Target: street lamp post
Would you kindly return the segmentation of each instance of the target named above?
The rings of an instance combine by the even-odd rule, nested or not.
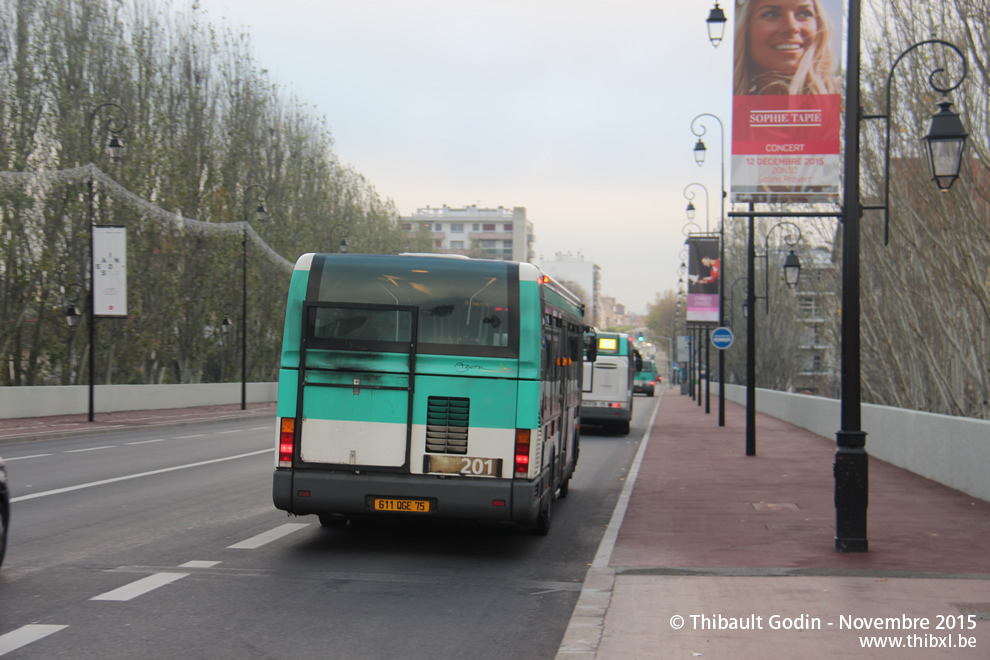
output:
[[[687,185],[684,190],[684,197],[690,200],[685,212],[689,221],[682,229],[682,233],[689,239],[693,235],[710,236],[709,225],[709,209],[707,188],[702,184],[694,182]],[[698,375],[697,382],[698,386],[697,397],[698,405],[701,406],[702,398],[702,389],[705,388],[705,398],[706,414],[710,414],[710,371],[709,354],[707,350],[701,350],[706,346],[709,329],[702,325],[696,325],[697,339],[697,355]],[[706,202],[706,223],[704,232],[700,231],[702,227],[694,222],[696,210],[693,204],[694,192],[688,192],[693,185],[704,189]],[[705,378],[701,375],[702,366],[704,367]],[[686,270],[683,260],[680,268]],[[696,232],[691,231],[691,227],[698,228]],[[701,359],[704,352],[704,363]]]
[[[246,410],[247,357],[246,342],[247,330],[247,233],[249,225],[248,205],[249,201],[249,193],[253,190],[257,190],[261,193],[256,198],[258,205],[255,211],[256,219],[263,220],[267,217],[267,211],[264,203],[267,198],[267,189],[259,184],[251,184],[244,190],[244,224],[242,236],[242,307],[241,330],[241,410]]]
[[[754,226],[755,217],[749,216],[747,290],[747,358],[746,427],[745,452],[747,456],[756,456],[756,380],[755,376],[756,340],[755,336],[756,326],[755,301],[760,297],[755,295],[755,260],[758,256],[765,259],[766,266],[765,271],[766,285],[764,298],[768,309],[769,302],[769,236],[776,229],[783,226],[792,226],[799,232],[796,239],[789,234],[784,237],[789,246],[795,245],[801,238],[800,228],[792,222],[781,222],[770,228],[766,235],[764,255],[757,255],[755,251]],[[799,262],[792,261],[789,256],[784,269],[786,282],[789,288],[797,287],[800,270]]]
[[[738,283],[747,279],[746,276],[742,276],[735,279],[729,287],[728,306],[728,313],[725,320],[726,324],[731,327],[732,323],[732,312],[734,309],[734,289]],[[744,317],[746,316],[749,308],[745,305],[746,301],[744,299],[743,304]],[[744,288],[744,294],[748,296],[748,292]]]
[[[333,235],[336,230],[341,229],[346,229],[347,227],[345,224],[339,223],[333,225],[330,229],[329,235],[330,251],[331,253],[335,253],[338,251],[334,244]],[[341,241],[339,247],[339,253],[348,253],[349,245],[345,236]]]
[[[935,69],[928,78],[930,86],[944,95],[960,86],[966,75],[966,59],[953,44],[939,40],[928,40],[909,47],[895,60],[887,79],[887,106],[883,115],[860,115],[860,46],[861,4],[859,0],[850,0],[848,14],[847,80],[846,84],[842,259],[841,372],[841,428],[836,434],[836,450],[834,466],[836,520],[835,547],[836,552],[868,552],[867,525],[868,491],[868,457],[865,446],[866,436],[861,425],[860,302],[859,224],[863,209],[882,209],[887,215],[889,202],[889,138],[890,88],[894,69],[907,53],[923,45],[938,44],[953,50],[962,62],[962,74],[955,84],[945,88],[937,86],[934,78],[944,69]],[[958,117],[948,111],[948,105],[939,104],[942,110],[932,118],[928,135],[924,137],[931,174],[941,190],[947,190],[958,175],[966,136]],[[863,205],[860,200],[859,147],[859,120],[881,118],[887,120],[887,140],[885,147],[884,203],[880,205]]]
[[[89,277],[90,284],[88,296],[89,316],[89,352],[88,421],[93,423],[95,416],[95,343],[96,339],[95,328],[95,276],[95,179],[91,169],[88,184],[88,218],[90,234],[90,254]],[[122,158],[125,148],[119,134],[127,127],[127,115],[121,106],[115,103],[103,103],[95,108],[88,117],[88,124],[90,143],[90,168],[94,167],[92,150],[93,144],[92,139],[93,121],[103,109],[112,109],[112,113],[103,124],[104,130],[111,135],[106,148],[113,162],[117,162]]]
[[[724,127],[719,117],[710,113],[703,113],[696,116],[691,123],[691,132],[699,138],[693,150],[695,159],[699,167],[704,164],[707,148],[703,140],[706,130],[704,123],[700,123],[697,129],[695,125],[702,118],[711,118],[718,122],[720,130],[721,205],[719,230],[720,238],[720,267],[724,273],[724,246],[725,200],[727,195],[725,185]],[[724,383],[725,361],[725,351],[720,350],[718,357],[719,381],[719,399],[718,426],[725,426],[725,390]],[[721,276],[719,278],[719,306],[720,324],[724,322],[724,304],[725,300],[724,289]],[[711,29],[713,18],[717,11],[721,16],[723,30],[725,18],[717,2],[708,21],[711,35]],[[712,42],[717,48],[718,42],[713,39]],[[719,42],[722,34],[719,33]]]

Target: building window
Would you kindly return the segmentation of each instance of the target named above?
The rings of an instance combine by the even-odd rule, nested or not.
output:
[[[509,249],[511,250],[513,246],[513,241],[511,240],[504,240],[503,243],[503,248]]]
[[[422,223],[422,226],[424,230],[430,231],[432,227],[432,224],[427,222],[428,223]]]
[[[811,370],[814,372],[821,372],[823,369],[823,362],[821,354],[814,354],[812,357],[812,361]]]
[[[818,317],[818,302],[816,298],[809,296],[802,296],[799,301],[800,309],[803,316],[807,318]]]
[[[411,231],[412,228],[410,223],[403,223],[401,227],[402,231],[407,232]]]
[[[482,225],[482,231],[487,232],[494,232],[495,230],[495,226],[494,222],[489,224],[487,223]]]
[[[452,240],[449,246],[453,249],[463,249],[464,247],[464,241],[460,240]]]
[[[438,232],[442,232],[443,231],[441,223],[436,223],[434,227],[434,231]]]
[[[511,224],[504,224],[503,227],[503,231],[506,232],[510,232],[510,234],[513,230],[513,225]]]
[[[478,223],[473,223],[472,227],[472,231],[475,232],[481,231],[480,230],[480,224]]]
[[[463,233],[464,229],[463,223],[451,223],[450,228],[450,233]]]
[[[435,242],[435,247],[438,248],[442,248],[442,239],[436,239]]]
[[[496,247],[496,240],[479,240],[479,246],[483,249],[491,249]]]

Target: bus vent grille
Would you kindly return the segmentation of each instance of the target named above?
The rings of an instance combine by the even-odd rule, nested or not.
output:
[[[463,455],[467,454],[469,409],[469,398],[441,397],[430,396],[428,400],[427,427],[426,432],[426,452],[433,453]]]

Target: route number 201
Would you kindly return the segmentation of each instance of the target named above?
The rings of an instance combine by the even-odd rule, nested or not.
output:
[[[496,460],[492,459],[488,459],[464,457],[460,457],[461,465],[460,474],[471,475],[478,475],[491,476],[495,475]]]

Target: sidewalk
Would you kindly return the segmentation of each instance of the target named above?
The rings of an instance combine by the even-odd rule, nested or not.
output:
[[[867,658],[990,659],[990,504],[872,458],[869,459],[868,553],[834,552],[834,441],[758,413],[755,456],[745,456],[745,407],[726,401],[725,427],[719,427],[716,396],[709,415],[690,398],[668,388],[664,394],[645,448],[640,451],[637,475],[613,547],[603,549],[590,570],[557,659],[661,659]],[[864,648],[859,638],[870,636],[903,648]],[[887,630],[876,630],[876,617]],[[773,629],[780,622],[792,629]]]
[[[67,415],[32,418],[0,419],[0,445],[46,438],[53,438],[77,435],[89,435],[145,427],[166,427],[258,417],[274,417],[276,406],[274,402],[248,404],[246,410],[240,410],[240,404],[216,405],[191,408],[95,413],[93,422],[88,422],[88,414]]]

